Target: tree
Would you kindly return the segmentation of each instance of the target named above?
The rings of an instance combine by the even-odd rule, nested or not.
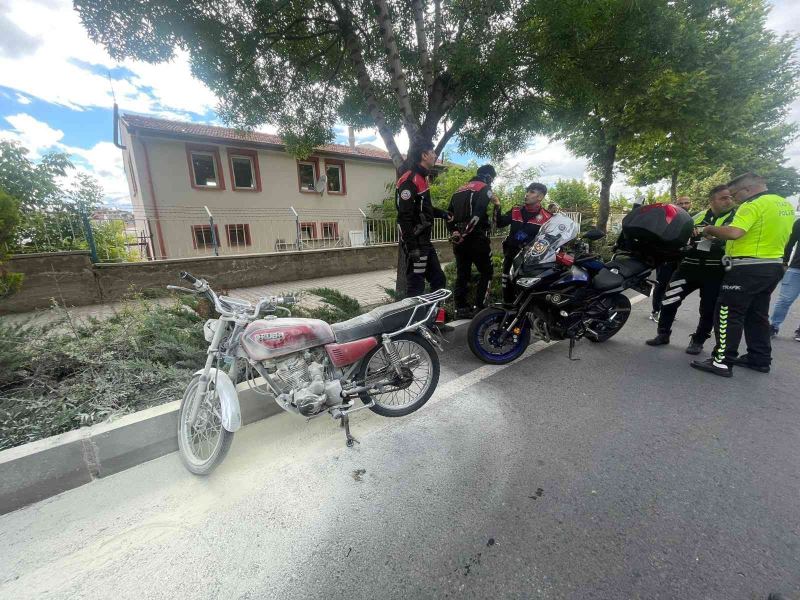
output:
[[[269,121],[277,124],[289,150],[302,157],[333,138],[333,126],[337,119],[357,127],[376,126],[398,170],[404,162],[395,138],[402,129],[408,134],[411,154],[422,144],[438,138],[437,152],[458,132],[462,146],[495,156],[523,146],[528,137],[540,128],[543,103],[537,91],[537,65],[531,61],[518,34],[521,2],[464,0],[277,0],[208,2],[204,0],[152,0],[145,2],[78,0],[73,2],[92,40],[103,44],[114,58],[133,57],[155,63],[171,59],[178,48],[189,53],[193,71],[220,99],[219,113],[235,126],[250,127]]]
[[[785,147],[795,136],[797,126],[786,124],[787,111],[798,92],[798,65],[793,52],[798,36],[779,36],[765,26],[769,8],[763,0],[738,0],[734,2],[716,2],[713,10],[688,22],[690,40],[700,40],[684,58],[688,71],[681,74],[667,73],[656,82],[650,102],[656,130],[627,141],[620,147],[620,160],[632,183],[644,186],[665,179],[669,181],[672,201],[678,194],[680,176],[689,180],[705,180],[725,164],[734,172],[757,171],[776,181],[772,187],[789,194],[799,191],[797,173],[783,165]]]
[[[23,274],[7,271],[3,266],[3,262],[7,259],[9,250],[15,238],[15,230],[20,221],[19,202],[0,187],[0,299],[15,293],[21,285],[23,278]]]
[[[549,189],[545,203],[554,202],[565,212],[578,212],[582,214],[582,223],[588,223],[596,218],[597,209],[599,204],[599,186],[595,183],[587,184],[578,179],[564,180],[559,179],[556,184]]]
[[[35,163],[28,158],[28,150],[17,143],[0,140],[0,187],[19,202],[21,210],[25,211],[37,209],[51,208],[63,202],[64,195],[58,178],[63,177],[72,166],[66,154],[60,153],[49,153],[44,155],[39,162]]]

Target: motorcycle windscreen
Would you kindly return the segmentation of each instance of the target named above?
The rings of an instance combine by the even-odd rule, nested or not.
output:
[[[557,214],[552,217],[542,226],[533,242],[524,250],[523,269],[529,269],[543,263],[554,262],[559,249],[578,235],[580,226],[564,214]]]

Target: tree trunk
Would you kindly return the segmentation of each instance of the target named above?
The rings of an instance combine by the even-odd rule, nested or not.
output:
[[[616,144],[606,147],[601,157],[601,183],[599,207],[597,222],[597,228],[606,232],[610,210],[610,198],[611,186],[613,182],[613,172],[617,148]]]
[[[678,169],[673,169],[671,173],[671,179],[670,198],[673,205],[676,201],[677,197],[678,173]]]

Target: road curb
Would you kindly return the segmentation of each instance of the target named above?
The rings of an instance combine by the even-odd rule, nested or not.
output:
[[[175,401],[121,417],[110,422],[83,428],[6,450],[0,452],[0,514],[4,514],[58,494],[176,451],[179,401]],[[270,396],[265,396],[252,391],[244,384],[239,392],[243,424],[248,424],[283,412]]]

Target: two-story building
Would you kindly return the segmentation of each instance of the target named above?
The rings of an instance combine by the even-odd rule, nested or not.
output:
[[[285,249],[346,246],[363,243],[364,230],[361,211],[387,197],[387,187],[395,180],[395,170],[388,152],[366,145],[343,145],[331,144],[318,149],[306,160],[298,160],[288,153],[280,137],[269,134],[126,114],[119,119],[124,163],[138,230],[149,240],[146,252],[152,258],[175,258],[214,254],[275,252]],[[208,212],[215,221],[212,228]]]

